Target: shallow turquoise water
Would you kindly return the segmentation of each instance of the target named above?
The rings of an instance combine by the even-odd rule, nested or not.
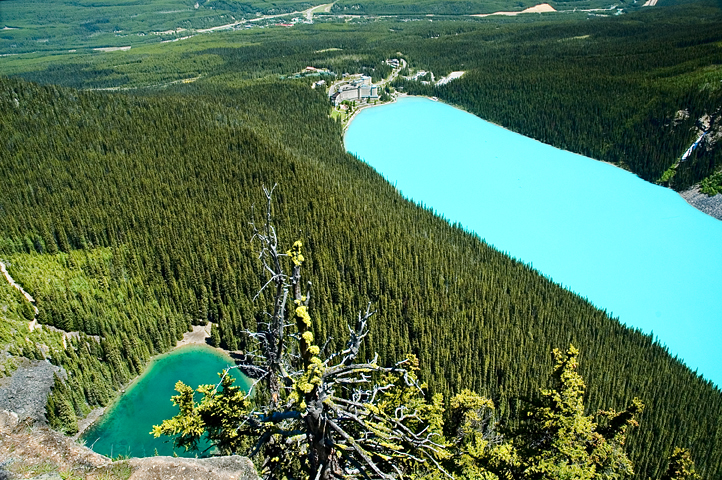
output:
[[[427,204],[452,222],[457,221],[502,251],[533,266],[547,276],[619,318],[623,323],[653,334],[686,364],[720,386],[722,381],[722,222],[702,213],[687,204],[676,192],[648,183],[616,167],[552,147],[504,129],[448,105],[421,98],[403,98],[398,103],[363,110],[350,125],[345,138],[346,149],[371,165],[400,190],[405,197]]]
[[[194,388],[201,384],[217,383],[220,379],[216,374],[234,363],[231,358],[210,347],[202,346],[186,346],[156,359],[148,368],[142,377],[130,387],[103,417],[101,422],[95,425],[83,434],[83,438],[88,446],[92,446],[93,450],[104,455],[115,457],[119,455],[134,457],[143,457],[157,455],[173,455],[174,451],[179,456],[195,456],[195,453],[185,452],[183,448],[176,448],[163,437],[156,439],[149,433],[153,426],[177,414],[179,409],[173,406],[170,399],[176,393],[174,389],[175,383],[180,380]],[[233,370],[237,385],[248,386],[247,382],[237,370]]]

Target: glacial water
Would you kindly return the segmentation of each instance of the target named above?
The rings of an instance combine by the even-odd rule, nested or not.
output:
[[[421,202],[453,222],[458,222],[497,248],[522,261],[620,319],[625,324],[652,334],[690,367],[720,386],[722,382],[722,223],[688,205],[676,192],[646,182],[614,166],[552,147],[504,129],[448,105],[421,98],[404,98],[394,104],[365,109],[354,119],[345,136],[346,149],[376,169],[406,197]]]
[[[194,345],[181,348],[154,360],[141,377],[137,379],[99,421],[83,434],[84,442],[95,451],[107,456],[145,457],[157,454],[171,456],[175,453],[179,456],[195,456],[197,452],[187,452],[182,448],[174,448],[168,437],[155,438],[149,434],[153,426],[177,414],[179,409],[172,405],[170,398],[177,393],[174,389],[175,383],[180,380],[194,388],[201,384],[215,384],[220,380],[216,373],[234,364],[231,358],[212,348],[200,345]],[[237,385],[248,387],[247,379],[233,369]]]

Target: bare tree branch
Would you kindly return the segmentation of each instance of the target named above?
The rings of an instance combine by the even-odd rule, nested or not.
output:
[[[256,437],[256,443],[249,448],[251,457],[263,451],[268,455],[263,467],[270,478],[298,475],[276,474],[273,470],[287,468],[277,462],[279,458],[300,458],[302,442],[306,452],[303,458],[310,478],[317,480],[339,480],[344,474],[385,479],[403,475],[410,459],[424,466],[429,458],[439,470],[444,471],[434,458],[444,446],[434,442],[436,433],[429,429],[419,408],[412,405],[389,405],[385,402],[399,391],[399,398],[415,397],[417,402],[425,403],[423,392],[414,373],[414,364],[407,359],[388,367],[379,365],[378,353],[369,361],[359,361],[362,344],[369,332],[369,320],[376,312],[369,303],[348,328],[349,335],[343,351],[325,355],[330,339],[323,339],[323,348],[317,346],[310,314],[311,282],[306,282],[304,295],[301,271],[304,260],[300,239],[287,249],[280,247],[276,230],[272,223],[272,199],[274,188],[264,188],[266,206],[262,225],[251,219],[252,243],[257,244],[262,286],[252,299],[272,297],[255,331],[245,330],[250,346],[238,365],[225,371],[219,382],[204,401],[217,402],[223,412],[234,411],[231,406],[243,401],[240,412],[234,417],[233,436],[223,437],[219,429],[217,416],[212,418],[214,431],[229,450],[240,446],[239,437]],[[238,395],[238,389],[226,389],[231,380],[228,376],[232,368],[237,368],[255,380],[246,395]],[[211,411],[209,405],[204,403],[203,412]],[[230,392],[236,395],[230,399],[223,396]],[[358,468],[355,475],[347,465]]]

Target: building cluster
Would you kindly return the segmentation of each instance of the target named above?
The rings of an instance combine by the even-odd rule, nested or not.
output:
[[[364,102],[378,100],[379,96],[378,91],[378,86],[371,84],[371,76],[363,76],[337,86],[335,90],[329,93],[330,100],[337,106],[343,101]]]

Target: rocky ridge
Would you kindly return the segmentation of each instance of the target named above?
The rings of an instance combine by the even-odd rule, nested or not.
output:
[[[136,458],[116,461],[99,454],[38,422],[27,416],[22,420],[17,413],[4,410],[0,412],[0,480],[32,479],[37,480],[175,480],[260,480],[252,463],[248,458],[238,456],[216,457],[201,459],[165,457]]]

